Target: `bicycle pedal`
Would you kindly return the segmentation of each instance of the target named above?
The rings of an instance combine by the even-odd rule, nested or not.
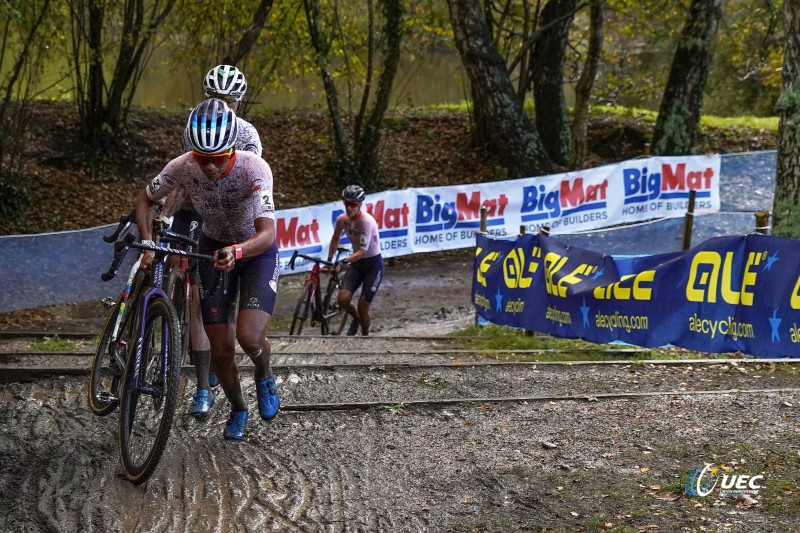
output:
[[[118,397],[114,395],[107,391],[100,391],[97,395],[98,399],[104,402],[108,402],[117,401],[120,399]]]
[[[116,301],[112,298],[110,297],[106,297],[101,300],[102,305],[107,309],[114,307],[116,305]]]

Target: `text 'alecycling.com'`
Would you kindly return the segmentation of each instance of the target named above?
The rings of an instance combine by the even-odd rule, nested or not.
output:
[[[616,311],[613,315],[609,315],[601,313],[595,313],[595,323],[598,328],[608,329],[613,332],[616,329],[622,329],[629,333],[633,330],[645,330],[649,329],[649,320],[647,316],[637,315],[624,315]]]

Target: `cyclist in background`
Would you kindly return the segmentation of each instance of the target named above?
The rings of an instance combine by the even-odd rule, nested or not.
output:
[[[233,408],[222,435],[227,439],[244,440],[249,410],[242,394],[239,371],[234,358],[236,340],[254,363],[259,413],[264,420],[276,417],[280,405],[275,380],[269,364],[271,349],[267,334],[275,301],[279,269],[275,236],[275,209],[272,193],[273,174],[265,160],[252,152],[234,150],[238,129],[235,113],[220,99],[211,98],[200,103],[191,113],[187,127],[192,150],[170,161],[137,198],[136,218],[143,240],[152,238],[150,206],[179,186],[185,189],[203,222],[199,243],[199,253],[214,254],[214,263],[200,262],[198,266],[202,285],[209,286],[215,281],[215,270],[229,271],[228,291],[218,291],[212,297],[201,300],[202,319],[221,386]],[[143,268],[148,271],[154,255],[146,251],[142,261]]]
[[[329,246],[328,261],[331,261],[338,247],[341,234],[343,230],[352,244],[353,252],[345,261],[350,264],[338,293],[338,302],[340,307],[354,318],[346,334],[353,337],[360,327],[362,335],[368,335],[371,322],[369,312],[370,306],[383,278],[384,265],[380,249],[379,229],[375,219],[367,212],[361,209],[365,194],[364,189],[357,185],[350,185],[343,190],[342,195],[346,212],[336,218],[332,239]],[[357,308],[351,302],[354,293],[361,285],[362,289]]]
[[[196,418],[203,419],[208,415],[214,403],[214,396],[211,389],[220,383],[211,363],[210,348],[209,342],[204,330],[200,312],[199,293],[194,289],[190,313],[191,344],[192,360],[195,367],[197,382],[197,389],[193,399],[192,412]],[[248,89],[245,76],[237,67],[229,65],[219,65],[208,71],[203,82],[205,98],[217,98],[225,101],[233,112],[237,112],[239,104]],[[163,213],[167,216],[174,216],[171,230],[194,237],[203,221],[191,204],[191,199],[182,187],[170,193]],[[252,124],[237,116],[236,120],[238,128],[235,146],[236,150],[254,152],[257,156],[262,156],[262,146],[258,132]],[[193,150],[187,128],[183,137],[183,153]]]

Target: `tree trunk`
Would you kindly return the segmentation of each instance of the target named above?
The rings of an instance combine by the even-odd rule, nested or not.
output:
[[[575,107],[571,135],[571,144],[569,168],[575,170],[583,167],[587,150],[588,109],[592,89],[596,75],[601,53],[603,38],[603,0],[590,0],[590,29],[589,42],[586,60],[575,90]]]
[[[253,19],[250,25],[244,33],[232,52],[226,55],[222,60],[222,64],[236,65],[243,60],[245,56],[249,53],[265,25],[273,4],[273,0],[261,0],[259,6],[254,14]]]
[[[381,137],[381,125],[389,104],[390,96],[400,59],[401,45],[403,36],[402,23],[403,9],[399,0],[383,0],[384,27],[382,32],[386,39],[385,49],[383,56],[381,71],[378,83],[378,90],[371,108],[362,121],[361,113],[356,122],[357,126],[356,137],[354,145],[354,160],[358,173],[366,185],[373,185],[377,176],[378,170],[377,156]],[[370,92],[365,91],[365,98]]]
[[[536,115],[536,124],[545,149],[552,160],[560,165],[566,165],[569,159],[570,139],[570,127],[563,87],[565,53],[568,42],[569,28],[574,17],[577,0],[550,0],[543,9],[540,26],[544,29],[534,48],[534,60],[532,68],[533,91]]]
[[[722,14],[722,0],[692,0],[688,18],[680,36],[661,103],[652,141],[653,153],[659,155],[683,155],[693,153],[703,102],[703,95],[706,84],[717,32]]]
[[[798,137],[800,130],[800,0],[785,0],[784,6],[786,15],[784,55],[782,74],[782,88],[777,107],[780,119],[776,182],[773,211],[773,234],[800,239],[800,210],[797,206],[800,202],[800,141]]]
[[[550,172],[552,167],[535,126],[524,113],[521,102],[517,99],[506,67],[491,38],[489,26],[479,0],[448,0],[455,41],[468,77],[473,101],[473,111],[476,141],[485,146],[496,155],[512,177],[521,177],[541,175]]]

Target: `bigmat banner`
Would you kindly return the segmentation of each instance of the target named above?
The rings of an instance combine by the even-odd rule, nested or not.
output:
[[[598,343],[620,341],[644,347],[672,345],[705,352],[720,353],[736,351],[763,357],[799,357],[800,350],[800,241],[756,234],[744,236],[713,238],[685,252],[619,259],[604,254],[563,245],[555,238],[538,235],[523,235],[514,240],[502,240],[478,234],[473,281],[472,298],[478,314],[491,322],[568,338],[579,338]]]
[[[685,216],[691,189],[696,192],[695,214],[718,212],[720,208],[719,180],[720,155],[707,156],[657,157],[635,160],[564,174],[487,183],[390,191],[368,195],[364,206],[377,220],[380,230],[382,252],[385,257],[469,247],[473,246],[480,225],[481,207],[487,207],[487,226],[489,234],[499,237],[518,234],[522,225],[532,234],[549,225],[552,234],[566,234],[655,218]],[[313,206],[279,211],[275,215],[282,270],[286,272],[288,262],[295,249],[305,254],[326,256],[335,218],[344,211],[340,201]],[[298,270],[308,269],[309,265],[299,262]]]

